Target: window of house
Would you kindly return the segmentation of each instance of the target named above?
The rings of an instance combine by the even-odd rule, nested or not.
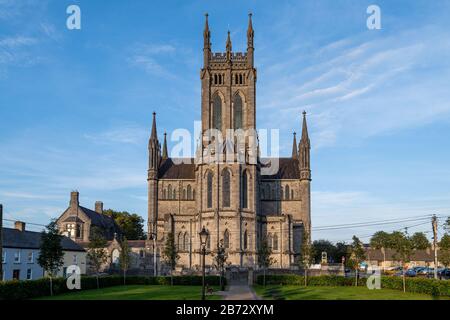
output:
[[[274,234],[273,237],[273,250],[278,250],[278,238],[277,234]]]
[[[244,171],[242,178],[242,208],[248,208],[248,176],[246,171]]]
[[[78,261],[77,256],[75,253],[73,256],[73,264],[75,264],[76,265]]]
[[[140,258],[144,258],[144,250],[140,250],[139,253]]]
[[[222,103],[221,99],[217,93],[216,93],[213,98],[213,104],[212,123],[212,127],[220,131],[221,130],[222,120]]]
[[[230,173],[228,169],[224,169],[222,175],[222,206],[225,207],[230,207]]]
[[[229,247],[230,249],[230,237],[228,229],[226,229],[224,233],[224,239],[223,244],[224,242],[224,248],[228,249]]]
[[[236,94],[234,100],[234,113],[233,117],[234,119],[234,128],[237,129],[242,129],[242,100],[239,94]]]
[[[248,237],[247,230],[245,230],[243,238],[243,244],[244,250],[247,250],[248,246]]]
[[[20,270],[18,269],[14,269],[13,272],[13,279],[16,280],[20,280]]]
[[[207,208],[212,208],[212,198],[213,178],[213,174],[210,170],[207,175]]]
[[[27,270],[27,275],[26,279],[28,280],[32,280],[32,270],[33,269],[29,268]]]
[[[80,224],[76,224],[76,238],[81,238],[82,234],[82,229]]]
[[[290,190],[289,185],[286,185],[285,190],[285,199],[288,200],[289,200],[290,194]]]
[[[34,263],[34,254],[31,250],[30,252],[28,252],[27,258],[27,262],[30,263]]]
[[[14,263],[20,263],[20,256],[21,258],[20,252],[18,249],[14,254]]]
[[[3,251],[2,256],[2,263],[6,263],[6,251]]]
[[[190,200],[192,199],[192,190],[191,185],[188,185],[187,188],[187,199]]]

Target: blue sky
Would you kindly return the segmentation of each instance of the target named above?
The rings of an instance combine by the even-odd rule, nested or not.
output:
[[[229,28],[235,52],[245,50],[248,11],[253,12],[255,35],[255,64],[258,70],[257,97],[257,124],[259,128],[280,128],[281,155],[290,155],[293,130],[300,132],[300,112],[307,109],[312,147],[312,222],[316,226],[437,214],[450,215],[450,27],[450,2],[444,1],[230,1],[224,6],[224,1],[130,1],[0,0],[0,200],[5,206],[6,218],[46,224],[51,217],[57,217],[68,206],[70,190],[79,189],[82,205],[92,208],[96,200],[104,201],[105,207],[134,212],[146,217],[146,183],[147,143],[153,110],[157,112],[159,134],[179,128],[193,129],[193,122],[200,119],[200,87],[199,72],[202,61],[202,32],[205,12],[209,12],[213,51],[223,51]],[[315,232],[312,237],[347,241],[354,234],[367,237],[380,227],[362,228]],[[66,29],[66,7],[75,3],[81,7],[82,30]],[[367,6],[377,4],[381,8],[382,30],[367,30]],[[385,227],[388,231],[409,225],[405,223]],[[410,229],[430,231],[429,223]]]

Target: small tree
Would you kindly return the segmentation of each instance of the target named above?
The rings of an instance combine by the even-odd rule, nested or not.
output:
[[[180,256],[178,255],[177,248],[175,242],[175,238],[173,232],[171,232],[167,234],[167,238],[165,244],[164,250],[162,253],[163,258],[166,264],[170,267],[171,285],[173,285],[173,271],[175,270],[178,259],[179,260]]]
[[[50,294],[53,295],[53,284],[52,279],[57,273],[59,269],[63,264],[64,252],[61,243],[62,237],[59,232],[56,222],[56,220],[52,220],[46,227],[46,230],[41,233],[40,253],[37,261],[38,263],[48,275],[50,280]]]
[[[350,257],[347,262],[349,266],[355,270],[355,286],[359,285],[358,284],[358,277],[359,267],[362,262],[366,259],[366,256],[364,248],[362,243],[358,237],[354,236],[352,237],[353,241],[349,248],[349,255]]]
[[[383,271],[385,271],[386,261],[386,249],[390,247],[390,238],[389,234],[383,231],[377,231],[372,237],[370,241],[370,246],[381,251],[383,255]]]
[[[303,232],[302,239],[301,251],[300,256],[298,262],[299,263],[299,267],[304,269],[304,283],[306,287],[307,285],[307,272],[311,265],[314,261],[314,249],[311,243],[310,238],[309,232],[306,230]]]
[[[219,271],[220,275],[220,284],[221,290],[224,290],[224,284],[223,280],[226,262],[228,258],[228,255],[223,245],[223,238],[220,242],[219,246],[218,246],[216,255],[214,257],[214,261],[216,269]]]
[[[406,292],[406,287],[405,270],[406,264],[410,262],[412,256],[416,250],[421,250],[425,249],[430,246],[429,241],[423,233],[419,232],[410,237],[406,234],[398,231],[393,231],[390,236],[390,245],[394,251],[394,258],[402,263],[403,292]]]
[[[126,273],[128,270],[130,266],[131,260],[131,251],[127,241],[126,237],[124,237],[120,244],[121,249],[120,252],[119,260],[119,264],[123,272],[124,282],[124,286],[126,283]]]
[[[97,283],[97,287],[99,290],[99,275],[101,268],[108,260],[108,254],[105,248],[107,246],[107,242],[102,233],[101,230],[96,227],[92,227],[91,232],[90,241],[88,245],[88,249],[87,258],[91,267],[92,267],[96,275]]]
[[[439,259],[442,264],[447,268],[450,264],[450,235],[446,233],[442,237],[439,243]]]
[[[266,283],[266,269],[270,267],[272,264],[277,263],[275,259],[271,257],[272,253],[272,249],[269,245],[267,237],[263,237],[261,241],[260,246],[258,250],[258,261],[259,265],[263,268],[263,284],[265,287]]]

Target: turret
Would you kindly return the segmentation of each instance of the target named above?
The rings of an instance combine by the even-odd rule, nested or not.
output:
[[[311,180],[310,161],[310,140],[308,134],[307,124],[306,117],[306,111],[303,112],[303,117],[302,134],[298,149],[299,153],[300,167],[300,172],[301,180]]]
[[[232,49],[232,45],[230,35],[230,31],[228,31],[227,39],[226,44],[226,56],[227,62],[231,62]]]
[[[249,20],[247,34],[247,53],[248,65],[249,67],[253,67],[254,59],[254,32],[252,24],[252,13],[249,13]]]
[[[152,174],[156,174],[158,170],[161,158],[160,150],[160,146],[157,135],[156,122],[156,114],[154,111],[153,115],[153,119],[151,135],[149,141],[149,179]]]
[[[162,160],[164,160],[168,159],[168,155],[167,140],[167,134],[168,133],[164,132],[164,137],[162,153]]]
[[[205,17],[205,26],[203,35],[204,39],[204,45],[203,49],[204,59],[204,68],[210,67],[209,66],[209,62],[211,54],[211,50],[210,33],[208,22],[208,15],[206,12]]]
[[[296,137],[296,132],[293,132],[293,140],[292,157],[294,159],[298,159],[298,153]]]

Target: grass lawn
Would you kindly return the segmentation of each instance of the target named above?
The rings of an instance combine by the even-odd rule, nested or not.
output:
[[[101,288],[97,290],[88,290],[72,292],[50,297],[42,297],[37,300],[200,300],[201,298],[202,286],[184,286],[144,285],[130,285],[128,286],[117,286],[105,288]],[[207,295],[207,300],[220,300],[222,296],[216,295]],[[219,289],[219,288],[214,287],[215,292]]]
[[[269,285],[265,287],[257,285],[259,286],[254,286],[254,289],[260,298],[272,300],[274,299],[291,300],[430,300],[435,299],[431,296],[425,294],[411,293],[388,289],[370,290],[365,287],[337,287],[315,286],[306,287],[300,286],[277,286]],[[439,299],[449,300],[450,298],[446,297],[439,297]]]

